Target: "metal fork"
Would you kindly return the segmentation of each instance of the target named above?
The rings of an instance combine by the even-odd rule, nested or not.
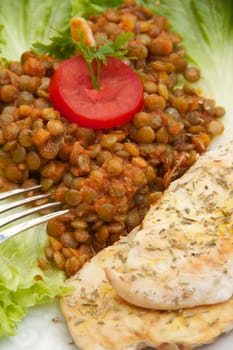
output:
[[[68,213],[69,210],[60,210],[45,215],[30,219],[20,223],[14,225],[2,231],[0,229],[0,244],[6,240],[28,229],[36,226],[58,216]],[[17,220],[25,217],[34,213],[37,213],[43,209],[54,208],[59,206],[60,202],[52,202],[48,203],[21,210],[15,213],[7,215],[7,214],[2,218],[0,218],[0,228],[13,222]],[[8,211],[39,200],[49,197],[51,195],[46,193],[47,194],[41,194],[21,199],[16,199],[9,203],[0,204],[0,214]],[[30,191],[40,189],[42,185],[35,185],[37,186],[30,187],[23,189],[18,188],[5,192],[0,193],[0,201],[10,198],[17,195],[22,195]]]

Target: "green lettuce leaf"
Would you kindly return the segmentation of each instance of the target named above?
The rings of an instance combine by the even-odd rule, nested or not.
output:
[[[0,49],[1,55],[5,57],[9,60],[19,60],[21,54],[25,51],[29,50],[33,42],[40,41],[44,43],[48,42],[49,38],[53,33],[53,27],[63,30],[69,24],[69,20],[71,16],[70,0],[45,0],[41,1],[35,0],[0,0]]]
[[[5,242],[0,245],[0,336],[7,336],[16,334],[19,321],[24,317],[28,309],[34,305],[46,302],[55,298],[56,296],[68,294],[72,290],[64,285],[65,276],[63,272],[51,267],[45,270],[39,269],[37,261],[38,257],[44,257],[44,250],[47,244],[46,228],[44,224],[38,227],[27,231]]]

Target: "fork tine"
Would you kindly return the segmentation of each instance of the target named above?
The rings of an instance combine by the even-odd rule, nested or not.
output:
[[[0,227],[4,227],[3,226],[12,222],[19,219],[34,213],[38,212],[43,209],[47,209],[50,208],[55,207],[61,204],[60,202],[50,202],[52,203],[47,203],[42,205],[33,207],[19,212],[13,214],[0,219]]]
[[[13,202],[2,205],[0,205],[0,213],[2,213],[8,210],[13,209],[18,207],[32,202],[38,200],[46,198],[50,196],[50,194],[40,194],[42,195],[38,195],[21,199]]]
[[[12,196],[16,195],[23,194],[30,191],[39,189],[43,186],[39,185],[37,185],[30,187],[26,188],[22,188],[22,189],[17,188],[12,190],[0,193],[0,200],[6,199]]]
[[[67,209],[56,212],[47,214],[47,215],[35,218],[28,221],[23,222],[13,226],[5,230],[0,232],[0,242],[2,242],[18,234],[19,233],[43,223],[58,216],[63,215],[69,212],[69,210]]]

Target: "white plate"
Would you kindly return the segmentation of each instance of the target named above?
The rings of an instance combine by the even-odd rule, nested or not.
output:
[[[66,328],[64,319],[59,308],[59,303],[56,301],[40,306],[34,307],[25,318],[19,327],[18,335],[11,337],[0,338],[0,349],[3,350],[72,350],[77,350],[77,346],[74,346]]]

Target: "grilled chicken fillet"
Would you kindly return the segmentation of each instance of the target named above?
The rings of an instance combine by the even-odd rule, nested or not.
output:
[[[138,228],[112,246],[103,250],[87,263],[83,267],[77,274],[68,280],[67,284],[74,286],[75,290],[72,294],[61,299],[61,306],[70,332],[74,341],[81,350],[135,350],[150,346],[155,347],[159,350],[189,350],[195,347],[212,342],[221,334],[233,329],[233,298],[218,304],[168,311],[154,310],[136,306],[122,299],[110,283],[106,276],[106,270],[109,278],[115,273],[122,274],[124,279],[130,277],[129,273],[137,274],[136,265],[134,271],[128,269],[127,264],[131,255],[131,250],[135,248],[135,244],[141,233],[144,240],[146,231],[151,234],[151,229],[156,227],[155,223],[160,219],[164,223],[165,227],[169,227],[167,215],[162,216],[159,208],[166,207],[165,199],[169,199],[171,207],[177,206],[177,212],[186,208],[184,200],[177,197],[176,192],[181,187],[184,195],[187,189],[194,184],[200,189],[196,195],[196,188],[189,194],[189,211],[185,210],[185,220],[186,234],[178,235],[175,243],[170,242],[175,254],[185,249],[190,258],[201,258],[193,263],[194,279],[196,275],[196,269],[200,269],[203,277],[203,261],[211,273],[205,275],[205,281],[206,291],[210,290],[208,278],[213,288],[212,267],[217,265],[217,258],[225,270],[232,246],[231,242],[232,224],[229,217],[232,194],[232,183],[228,183],[228,177],[232,170],[233,142],[201,157],[189,173],[172,185],[173,195],[170,188],[158,205],[153,206],[143,222],[143,228]],[[187,224],[187,220],[193,222],[194,213],[199,210],[209,220],[210,210],[219,223],[217,227],[221,228],[216,237],[212,232],[212,228],[216,223],[210,225],[209,231],[210,238],[204,233],[201,241],[201,232],[192,229],[192,224]],[[164,263],[164,270],[168,270],[166,260],[171,258],[166,252],[168,240],[164,245],[160,244],[162,237],[154,248],[145,249],[146,245],[141,240],[143,253],[150,253],[146,261],[150,262],[152,258],[151,253],[156,251],[155,247],[159,246],[163,256],[158,258],[159,266]],[[226,200],[215,202],[211,209],[211,199],[207,201],[206,208],[210,208],[203,213],[205,201],[198,196],[208,197],[206,192],[202,192],[204,181],[206,185],[205,189],[212,197],[212,185],[217,193],[221,191]],[[164,295],[159,302],[165,302],[173,308],[171,303],[177,291],[172,294],[168,288],[166,297],[165,289],[161,289]],[[185,259],[185,255],[178,255],[176,259],[181,260],[174,270],[182,269],[186,266],[180,262]],[[139,264],[139,271],[145,274],[141,264],[141,255],[134,258]],[[222,276],[227,277],[228,271],[224,270],[223,274],[219,273],[219,281],[223,287]],[[206,298],[202,300],[207,304],[209,296],[206,292]],[[214,251],[217,243],[221,253]],[[173,284],[179,287],[179,283],[173,279]],[[190,275],[190,270],[187,266],[186,274]],[[209,240],[213,234],[215,242]],[[230,185],[231,191],[224,192]],[[146,288],[147,278],[142,286]],[[190,251],[186,247],[186,243],[190,245]],[[206,244],[210,249],[207,255]],[[175,219],[174,208],[171,212]],[[218,286],[218,277],[214,289]],[[226,287],[230,285],[226,279]],[[173,264],[178,260],[172,259]],[[176,272],[176,279],[180,275]],[[215,186],[218,181],[222,183]],[[197,200],[202,202],[197,205]],[[191,293],[186,293],[188,298]],[[179,301],[185,300],[184,296]],[[192,248],[197,244],[198,248]],[[157,243],[152,239],[153,244]],[[213,260],[215,255],[215,265]],[[215,168],[215,177],[213,172]]]
[[[125,261],[119,268],[107,268],[106,272],[108,280],[117,293],[125,300],[135,305],[148,308],[166,310],[172,310],[202,305],[213,304],[228,300],[233,294],[233,142],[226,146],[210,152],[200,158],[194,166],[180,179],[172,183],[158,204],[151,207],[142,224],[142,229],[138,231],[131,242]]]

